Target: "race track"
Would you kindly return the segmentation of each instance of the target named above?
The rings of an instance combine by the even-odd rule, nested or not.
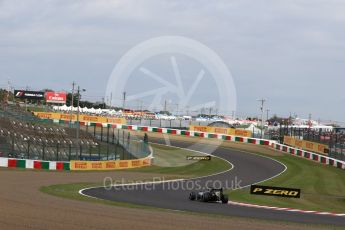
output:
[[[317,224],[330,224],[334,225],[345,226],[345,217],[325,216],[312,214],[281,211],[236,206],[213,203],[192,202],[188,200],[188,196],[191,191],[187,189],[193,184],[197,184],[204,187],[214,181],[219,181],[217,185],[220,183],[224,188],[230,185],[235,181],[241,181],[240,186],[244,187],[267,179],[278,175],[284,171],[286,167],[280,163],[269,158],[221,147],[212,152],[211,148],[207,145],[199,143],[191,146],[191,143],[171,139],[170,144],[173,146],[211,153],[232,163],[235,168],[222,174],[212,176],[188,181],[169,182],[156,184],[147,187],[143,186],[129,187],[120,187],[107,191],[104,187],[86,189],[82,191],[83,195],[101,199],[142,205],[174,210],[217,214],[241,217],[247,217],[264,219]],[[165,144],[164,139],[154,138],[149,139],[154,143]]]

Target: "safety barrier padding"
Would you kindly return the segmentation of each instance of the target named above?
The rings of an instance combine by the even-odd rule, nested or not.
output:
[[[319,154],[299,149],[285,145],[276,143],[274,143],[274,144],[270,146],[274,148],[274,149],[279,150],[286,153],[313,161],[324,165],[328,165],[339,168],[340,169],[345,169],[345,162],[343,161],[332,158]]]
[[[35,169],[56,170],[70,170],[70,162],[66,162],[46,161],[36,160],[22,159],[8,158],[0,157],[0,167],[14,168],[31,169]]]

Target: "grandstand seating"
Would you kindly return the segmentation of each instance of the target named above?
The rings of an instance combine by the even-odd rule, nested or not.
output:
[[[76,138],[76,129],[67,124],[56,124],[47,120],[42,120],[36,117],[31,113],[14,106],[4,108],[0,106],[0,157],[7,157],[33,159],[54,160],[89,159],[131,159],[140,157],[149,151],[146,145],[143,148],[136,146],[143,143],[137,142],[132,142],[126,139],[126,143],[121,143],[115,138],[102,138],[103,135],[95,135],[87,132],[81,129],[79,133],[79,139]],[[133,149],[144,149],[146,151],[140,152],[129,152]],[[135,148],[130,145],[135,145]]]
[[[58,126],[51,123],[44,122],[30,113],[15,107],[9,107],[11,108],[1,109],[0,112],[0,156],[5,156],[19,158],[26,158],[52,160],[65,160],[69,159],[73,156],[76,157],[81,149],[86,149],[95,148],[98,144],[98,140],[90,134],[80,130],[80,140],[79,145],[76,139],[76,130],[71,128]]]

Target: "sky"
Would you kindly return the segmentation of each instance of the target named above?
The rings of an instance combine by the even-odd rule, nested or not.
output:
[[[115,67],[127,52],[137,45],[152,38],[164,36],[180,36],[195,40],[206,46],[217,54],[230,71],[236,91],[237,108],[220,108],[218,102],[214,105],[205,105],[220,113],[235,110],[238,115],[256,116],[260,114],[259,98],[266,98],[265,109],[269,109],[271,114],[286,116],[293,113],[306,119],[310,113],[313,119],[345,121],[345,96],[343,89],[345,85],[345,1],[329,0],[301,0],[297,1],[289,0],[256,1],[234,0],[215,1],[143,0],[83,1],[55,0],[38,1],[30,0],[0,0],[0,87],[6,88],[9,80],[12,87],[38,90],[49,88],[58,91],[71,91],[73,80],[86,90],[82,98],[93,101],[110,100],[106,95],[108,81]],[[179,54],[162,54],[142,62],[126,82],[128,97],[145,89],[160,87],[158,82],[152,78],[145,78],[141,67],[146,67],[168,81],[172,81],[171,57],[175,58],[181,72],[184,90],[188,91],[196,80],[202,63]],[[205,74],[187,106],[204,103],[215,97],[221,97],[221,92],[214,81],[213,73],[204,66]],[[181,103],[176,95],[162,95],[159,103],[163,106],[166,99],[169,108],[176,107]],[[127,106],[148,107],[153,99],[148,97],[129,102]],[[121,105],[122,88],[113,94],[112,105]]]

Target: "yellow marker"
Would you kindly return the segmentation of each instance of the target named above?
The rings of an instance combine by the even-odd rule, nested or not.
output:
[[[263,191],[263,189],[259,188],[255,188],[253,192],[254,193]]]

